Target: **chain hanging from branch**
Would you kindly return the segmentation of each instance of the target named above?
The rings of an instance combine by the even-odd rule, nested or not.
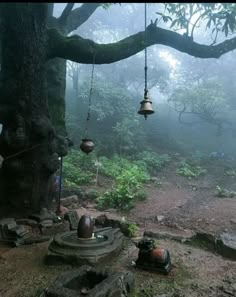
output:
[[[91,107],[92,97],[93,87],[94,73],[95,57],[95,53],[94,51],[93,60],[92,68],[90,85],[89,98],[88,109],[87,116],[86,120],[84,133],[84,137],[80,146],[80,149],[87,154],[88,154],[93,151],[94,147],[94,144],[92,140],[90,139],[89,138],[88,132],[89,128],[89,123],[91,115]]]
[[[144,115],[146,121],[148,115],[153,114],[154,112],[152,108],[152,103],[148,97],[147,78],[147,68],[148,70],[147,63],[147,40],[146,36],[147,20],[147,3],[145,2],[144,16],[145,30],[144,40],[145,44],[145,58],[144,77],[145,81],[144,94],[144,100],[140,102],[141,106],[139,112],[138,110],[138,114]]]

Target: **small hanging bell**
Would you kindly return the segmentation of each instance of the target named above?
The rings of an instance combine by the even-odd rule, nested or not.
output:
[[[82,139],[82,142],[80,146],[80,149],[87,154],[88,154],[93,151],[94,147],[94,144],[91,139],[89,139],[85,138],[87,139]]]
[[[152,102],[148,97],[147,92],[145,92],[144,95],[144,100],[140,102],[141,106],[139,112],[138,110],[138,114],[144,115],[146,121],[148,115],[153,114],[154,112],[154,110],[152,108]]]

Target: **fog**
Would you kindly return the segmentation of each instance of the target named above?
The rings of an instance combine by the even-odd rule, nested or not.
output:
[[[0,297],[44,297],[87,296],[162,297],[236,296],[236,107],[236,70],[236,3],[2,3],[0,7],[0,196],[0,273]]]
[[[235,158],[235,134],[236,129],[234,116],[236,105],[234,97],[235,90],[233,66],[236,55],[234,51],[224,55],[218,59],[202,59],[193,57],[166,46],[156,45],[147,48],[147,61],[148,65],[147,78],[148,89],[155,113],[145,121],[143,117],[136,114],[143,99],[144,79],[144,50],[133,56],[115,63],[104,65],[95,65],[94,76],[94,87],[91,106],[91,123],[90,132],[95,141],[99,143],[108,136],[115,137],[114,133],[119,124],[124,123],[124,119],[137,120],[136,128],[144,135],[142,139],[137,135],[134,139],[137,143],[136,149],[142,149],[147,145],[156,150],[178,150],[191,153],[198,151],[204,154],[209,154],[213,151],[223,150],[230,158]],[[98,43],[108,43],[115,42],[144,29],[144,3],[123,3],[112,5],[108,9],[98,8],[85,23],[72,33],[92,40]],[[82,136],[85,123],[88,101],[92,65],[77,64],[78,78],[78,90],[73,89],[71,67],[75,67],[76,63],[68,62],[66,102],[67,110],[67,128],[73,139],[78,144]],[[211,44],[213,40],[204,23],[194,31],[194,41],[205,44]],[[159,3],[147,5],[147,24],[156,19],[156,12],[163,10],[163,5]],[[55,4],[54,15],[59,16],[65,6],[65,3]],[[119,103],[117,93],[121,89],[127,97]],[[160,20],[158,26],[168,29],[169,25]],[[96,88],[103,88],[104,96],[97,92]],[[218,41],[224,40],[223,34],[219,34]],[[124,135],[129,131],[128,126],[124,130]],[[128,146],[124,139],[123,145]],[[82,4],[76,3],[77,8]],[[121,134],[118,139],[123,139]]]

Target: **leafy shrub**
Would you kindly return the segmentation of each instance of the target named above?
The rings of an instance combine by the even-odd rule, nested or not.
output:
[[[180,164],[179,168],[177,168],[176,173],[178,175],[184,176],[190,179],[196,177],[197,177],[206,173],[208,171],[200,166],[195,166],[191,165],[188,163],[184,161],[183,160]]]
[[[123,170],[127,170],[132,166],[132,162],[124,158],[117,156],[119,155],[115,155],[110,159],[109,159],[106,157],[100,157],[100,159],[99,159],[102,165],[100,171],[107,176],[114,178],[118,177]]]
[[[112,207],[124,210],[128,210],[132,208],[133,206],[134,194],[132,190],[131,191],[129,187],[122,185],[118,185],[114,187],[109,191],[106,191],[103,195],[98,198],[98,202],[97,207],[102,210],[107,208]]]
[[[71,150],[68,155],[64,158],[63,165],[63,174],[65,186],[71,187],[75,187],[84,184],[88,184],[92,183],[94,178],[95,168],[94,162],[91,157],[86,156],[86,155],[79,151],[75,150]],[[93,172],[90,171],[93,170]]]
[[[133,207],[133,205],[135,198],[136,192],[141,188],[142,184],[146,182],[150,178],[147,172],[138,166],[126,160],[127,162],[124,167],[119,167],[122,165],[122,161],[119,165],[116,162],[113,168],[113,166],[106,168],[106,172],[115,177],[114,185],[110,191],[106,191],[103,195],[98,198],[98,205],[97,205],[99,209],[104,209],[110,207],[118,208],[119,209],[128,210]],[[125,166],[128,164],[130,166]],[[114,167],[116,170],[114,171]]]
[[[64,158],[64,162],[67,162],[76,166],[80,167],[80,169],[89,170],[94,170],[95,168],[95,158],[97,158],[93,155],[88,155],[78,150],[72,149],[68,152],[70,153]]]
[[[150,172],[157,171],[158,171],[165,167],[171,160],[170,156],[167,154],[160,155],[154,152],[148,151],[144,151],[140,153],[135,157],[139,160],[135,162],[140,166],[147,168]]]
[[[137,232],[138,232],[139,228],[136,224],[132,223],[130,225],[129,223],[128,229],[128,234],[129,232],[128,236],[130,237],[132,237],[136,236]]]

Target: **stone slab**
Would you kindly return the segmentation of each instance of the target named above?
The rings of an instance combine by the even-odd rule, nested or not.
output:
[[[130,272],[115,272],[107,270],[97,270],[89,265],[84,265],[77,270],[72,272],[72,271],[67,272],[60,275],[51,286],[48,287],[39,297],[81,297],[85,296],[90,297],[127,297],[131,294],[134,287],[134,275]]]

